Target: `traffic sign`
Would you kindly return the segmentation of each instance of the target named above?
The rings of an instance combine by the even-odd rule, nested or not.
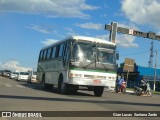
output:
[[[126,58],[125,58],[125,60],[123,70],[125,72],[134,72],[134,62],[135,64],[134,59]]]

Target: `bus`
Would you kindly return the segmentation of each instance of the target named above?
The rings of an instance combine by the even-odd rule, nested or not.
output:
[[[117,68],[116,59],[117,61],[119,55],[116,51],[116,44],[108,41],[96,38],[81,36],[72,36],[65,39],[66,40],[59,41],[41,49],[39,55],[37,70],[37,79],[40,84],[45,88],[51,88],[55,85],[57,87],[61,94],[67,94],[71,92],[77,92],[77,90],[85,86],[88,90],[92,90],[94,93],[94,95],[99,97],[102,96],[105,87],[109,86],[111,87],[115,87],[115,83],[117,75]]]

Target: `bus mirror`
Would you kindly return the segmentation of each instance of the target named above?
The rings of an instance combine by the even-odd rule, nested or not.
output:
[[[116,66],[117,68],[116,69],[118,70],[118,63]]]
[[[70,62],[75,62],[75,60],[73,59],[71,59]]]
[[[119,60],[119,53],[116,53],[116,59]]]

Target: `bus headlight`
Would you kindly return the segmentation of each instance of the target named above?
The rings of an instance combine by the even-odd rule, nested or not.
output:
[[[117,77],[108,76],[106,79],[108,78],[110,80],[115,80],[116,78]]]
[[[77,74],[69,73],[69,77],[81,77],[81,74]]]

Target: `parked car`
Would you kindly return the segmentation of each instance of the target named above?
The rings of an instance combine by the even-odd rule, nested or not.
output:
[[[19,73],[17,72],[14,72],[10,73],[10,79],[14,79],[17,78],[17,77]]]
[[[37,73],[38,72],[33,71],[29,74],[27,82],[30,83],[36,83],[37,81],[36,77]]]
[[[0,76],[2,76],[2,71],[0,69]]]
[[[19,72],[16,79],[19,81],[22,80],[27,81],[28,80],[29,72]]]
[[[9,77],[11,72],[10,70],[2,70],[2,76],[5,77]]]

